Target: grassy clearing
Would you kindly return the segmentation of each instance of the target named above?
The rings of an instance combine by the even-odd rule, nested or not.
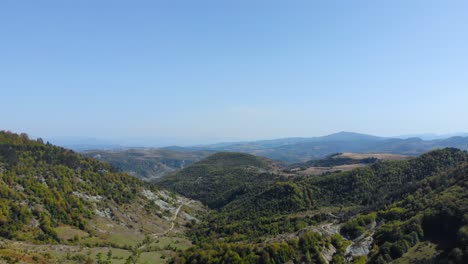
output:
[[[370,158],[376,158],[382,160],[399,160],[408,159],[409,157],[410,156],[396,154],[384,153],[354,153],[346,152],[341,154],[336,156],[336,157],[343,158],[361,159]]]
[[[112,264],[125,264],[128,257],[132,255],[132,252],[128,250],[114,248],[100,247],[89,248],[76,246],[50,245],[38,245],[21,243],[8,248],[0,249],[0,263],[24,263],[51,264],[55,263],[72,264],[85,263],[89,260],[93,263],[97,263],[99,253],[102,259],[105,260],[109,258],[108,255],[110,251],[110,259]],[[143,258],[136,263],[165,263],[166,259],[161,259],[161,252],[146,252],[142,254]],[[151,261],[147,261],[153,259],[157,260],[157,262]]]
[[[191,242],[187,239],[182,237],[161,237],[153,240],[151,244],[148,246],[155,246],[160,248],[161,249],[165,249],[168,247],[179,249],[183,250],[188,248],[191,246]]]
[[[432,259],[437,256],[440,252],[437,249],[437,245],[433,243],[426,241],[422,242],[421,241],[407,251],[409,252],[406,253],[400,258],[392,262],[392,263],[397,264],[407,264],[419,262]]]
[[[107,241],[111,243],[122,247],[127,246],[131,246],[133,247],[142,242],[145,237],[143,234],[137,233],[124,234],[122,233],[112,233],[107,236],[106,242]]]
[[[160,252],[142,252],[138,260],[138,263],[141,264],[159,264],[166,263],[168,259],[165,255],[164,257]]]
[[[62,240],[67,240],[77,238],[81,239],[89,236],[89,234],[88,233],[84,231],[71,226],[66,225],[62,225],[57,227],[56,226],[55,230],[57,233],[58,237]]]
[[[303,171],[298,172],[304,175],[320,175],[326,173],[330,173],[342,171],[347,171],[361,167],[364,167],[369,165],[367,164],[351,164],[347,165],[342,165],[330,167],[310,167]]]

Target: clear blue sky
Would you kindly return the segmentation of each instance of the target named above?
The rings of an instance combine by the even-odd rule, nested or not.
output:
[[[250,0],[222,1],[218,0],[156,1],[67,1],[5,0],[0,2],[0,78],[1,110],[0,128],[46,137],[68,136],[106,138],[169,138],[194,142],[321,135],[344,130],[383,135],[392,135],[427,132],[442,133],[468,131],[468,1],[260,1]]]

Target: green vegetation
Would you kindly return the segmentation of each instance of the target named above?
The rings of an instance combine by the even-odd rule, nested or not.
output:
[[[306,232],[298,238],[292,239],[286,242],[277,242],[271,243],[263,247],[257,245],[225,243],[218,243],[204,244],[200,247],[194,247],[184,252],[182,256],[177,257],[172,260],[172,263],[204,263],[208,264],[225,263],[285,263],[289,261],[296,263],[325,263],[320,253],[322,248],[329,245],[331,241],[324,241],[318,234],[311,232]]]
[[[374,222],[376,218],[376,213],[372,213],[367,215],[358,216],[344,224],[341,229],[341,233],[346,237],[353,239],[357,238],[365,232],[367,226]]]
[[[272,162],[266,159],[247,154],[237,153],[217,153],[178,172],[167,176],[158,181],[158,185],[168,188],[185,196],[199,200],[206,204],[212,208],[220,208],[244,194],[251,191],[251,188],[262,186],[267,182],[272,182],[276,175],[269,173],[273,166]],[[255,183],[262,183],[257,185]]]
[[[145,194],[160,200],[160,204],[144,202],[143,190],[155,189],[139,180],[117,171],[112,166],[91,158],[84,158],[71,151],[36,140],[30,140],[26,134],[19,135],[0,131],[0,235],[6,242],[0,241],[0,254],[3,261],[12,262],[21,258],[21,254],[38,263],[46,263],[55,257],[71,262],[106,263],[159,262],[192,263],[386,263],[397,260],[403,263],[414,261],[456,263],[468,263],[468,153],[452,148],[437,150],[409,160],[378,161],[369,166],[345,172],[309,177],[291,174],[283,175],[272,161],[247,154],[233,153],[218,153],[163,178],[157,184],[203,202],[213,209],[209,214],[196,216],[202,221],[186,216],[188,220],[174,223],[176,229],[183,225],[188,227],[186,235],[192,240],[192,244],[181,236],[164,236],[153,238],[142,232],[131,233],[132,229],[149,228],[139,224],[149,221],[145,216],[157,215],[158,223],[173,216],[168,207],[175,194]],[[58,257],[45,250],[22,253],[8,245],[12,241],[35,242],[35,246],[59,243],[71,247],[86,246],[93,250]],[[136,219],[121,225],[106,217],[95,219],[97,206],[114,211],[124,219]],[[368,253],[353,255],[349,247],[366,238],[372,238]],[[96,236],[96,232],[102,232],[101,238]],[[185,199],[183,209],[189,205]]]
[[[85,230],[87,221],[93,214],[92,208],[87,200],[77,196],[73,192],[81,192],[91,196],[104,197],[119,204],[126,203],[134,199],[141,185],[140,181],[136,179],[115,171],[107,164],[91,159],[85,159],[71,151],[37,141],[29,140],[26,134],[18,135],[0,131],[0,236],[12,239],[32,239],[38,241],[58,241],[57,232],[53,229],[60,224],[70,225]],[[33,221],[38,224],[30,225]]]
[[[243,182],[232,179],[242,179],[245,174],[225,167],[230,173],[224,187],[209,192],[204,185],[186,184],[194,178],[203,177],[205,172],[210,171],[212,163],[205,163],[202,172],[189,174],[185,170],[193,172],[190,167],[171,177],[171,187],[184,182],[186,195],[194,197],[202,197],[207,204],[216,205],[217,212],[211,214],[201,223],[196,225],[189,233],[196,246],[183,253],[173,261],[183,263],[218,263],[224,261],[230,263],[284,263],[288,261],[310,263],[324,257],[328,245],[333,239],[337,249],[331,260],[335,263],[344,263],[347,241],[339,235],[331,236],[326,234],[318,235],[315,239],[321,246],[318,254],[302,251],[294,246],[294,240],[290,237],[300,237],[308,227],[320,225],[323,221],[332,221],[334,217],[319,212],[325,207],[342,208],[334,212],[342,215],[341,219],[350,218],[342,225],[341,234],[348,239],[354,239],[362,235],[374,237],[374,246],[368,256],[354,258],[354,263],[370,262],[375,263],[385,263],[399,258],[419,241],[437,239],[445,248],[438,258],[460,264],[468,256],[463,253],[467,247],[468,215],[466,182],[468,182],[468,153],[453,149],[442,149],[425,154],[415,159],[394,161],[379,161],[371,166],[351,171],[315,177],[288,177],[272,174],[264,178],[256,177],[249,182],[249,187],[238,193],[234,199],[222,199],[223,203],[218,203],[220,194],[236,190],[240,186],[245,186]],[[264,255],[268,248],[274,244],[277,249],[268,256]],[[221,173],[217,173],[218,181],[223,181]]]
[[[399,161],[381,161],[371,166],[357,169],[352,171],[317,177],[309,178],[305,180],[299,179],[304,185],[308,189],[312,190],[314,200],[321,205],[358,205],[365,206],[369,208],[378,208],[383,205],[391,203],[399,199],[404,195],[415,190],[421,184],[421,180],[429,176],[434,175],[463,162],[468,160],[466,153],[455,149],[444,149],[427,153],[415,159]]]
[[[451,170],[423,180],[419,188],[410,195],[395,204],[388,210],[380,211],[379,215],[386,223],[375,233],[376,245],[379,249],[372,257],[374,261],[380,263],[390,260],[400,258],[411,247],[415,245],[421,240],[437,241],[441,249],[445,252],[438,257],[438,261],[451,261],[455,263],[465,263],[468,258],[468,254],[462,252],[468,248],[468,235],[466,231],[468,227],[468,164],[465,163]]]
[[[184,225],[188,220],[181,219],[173,220],[175,207],[188,201],[172,193],[158,189],[138,179],[117,171],[110,165],[91,158],[84,158],[72,151],[45,143],[41,139],[32,140],[25,134],[18,135],[13,133],[0,131],[0,262],[15,263],[110,263],[130,263],[135,260],[139,263],[152,256],[158,256],[163,264],[176,250],[185,249],[190,246],[190,242],[181,235]],[[159,240],[145,239],[149,234],[156,234]],[[106,255],[109,250],[120,253],[110,257]],[[193,211],[192,215],[196,215],[198,211],[197,206]],[[168,232],[173,222],[175,227]],[[143,258],[139,260],[141,254]]]

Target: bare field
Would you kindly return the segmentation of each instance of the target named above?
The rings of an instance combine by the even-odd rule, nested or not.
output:
[[[332,166],[327,167],[323,166],[313,166],[305,168],[295,168],[290,171],[294,172],[300,175],[321,175],[325,173],[332,173],[336,172],[353,170],[354,169],[371,165],[372,163],[365,162],[365,158],[366,159],[372,158],[380,160],[402,160],[410,158],[409,156],[401,155],[397,154],[383,153],[355,153],[347,152],[339,154],[329,157],[329,160],[348,159],[354,160],[357,162],[361,162],[363,163],[348,164]],[[353,163],[352,161],[348,163]]]
[[[329,172],[329,173],[343,171],[347,171],[361,167],[365,167],[369,164],[350,164],[348,165],[343,165],[331,167],[310,167],[305,170],[297,172],[300,174],[305,175],[320,175]]]
[[[394,154],[386,153],[356,153],[346,152],[336,156],[334,157],[339,158],[344,158],[359,159],[372,158],[376,158],[382,160],[399,160],[408,159],[409,157],[405,155]]]

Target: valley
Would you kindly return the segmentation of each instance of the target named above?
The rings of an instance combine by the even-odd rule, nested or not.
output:
[[[126,174],[99,159],[83,157],[72,151],[8,132],[0,132],[0,222],[0,260],[6,263],[325,263],[409,263],[423,261],[462,263],[467,256],[462,252],[468,240],[468,185],[468,153],[452,148],[435,150],[416,157],[384,153],[335,153],[323,158],[299,163],[287,164],[250,154],[231,152],[217,152],[158,178],[153,182],[146,182]]]
[[[178,151],[166,149],[136,148],[134,149],[96,150],[89,150],[81,152],[82,155],[86,157],[91,157],[109,163],[116,168],[126,172],[131,175],[137,177],[146,181],[150,181],[161,177],[167,174],[181,169],[212,154],[210,151]]]
[[[191,1],[65,1],[61,0],[29,1],[0,0],[0,264],[468,264],[468,122],[462,120],[468,115],[468,0],[444,1],[225,1],[213,0]]]

